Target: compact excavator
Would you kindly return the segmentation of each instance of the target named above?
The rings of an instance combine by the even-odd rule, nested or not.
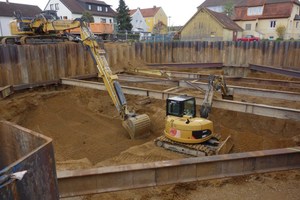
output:
[[[11,40],[9,43],[13,42],[19,44],[45,43],[45,41],[49,41],[55,42],[56,40],[63,41],[73,39],[82,43],[87,48],[93,59],[98,69],[98,76],[101,77],[110,96],[117,110],[122,121],[122,125],[127,131],[132,139],[134,138],[143,137],[149,134],[150,128],[150,120],[148,115],[144,114],[138,115],[135,113],[128,110],[126,99],[122,91],[121,85],[118,81],[118,76],[112,73],[112,72],[105,57],[105,51],[99,45],[96,38],[89,28],[86,23],[79,19],[71,20],[63,20],[59,19],[55,11],[45,11],[32,19],[21,17],[19,14],[11,24],[12,33],[18,37],[3,38],[2,42],[6,43]],[[80,27],[80,38],[71,35],[66,32],[72,29]]]
[[[205,97],[200,109],[200,117],[196,117],[196,98],[185,95],[172,97],[166,100],[166,115],[164,135],[157,138],[154,141],[157,146],[173,151],[194,156],[207,156],[227,153],[233,148],[233,144],[229,135],[225,140],[221,141],[221,135],[214,133],[213,122],[207,119],[208,115],[211,110],[212,102],[215,89],[216,90],[221,90],[223,99],[233,99],[233,90],[227,87],[223,76],[209,75],[208,88],[206,92]]]

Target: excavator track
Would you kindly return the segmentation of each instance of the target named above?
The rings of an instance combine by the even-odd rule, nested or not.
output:
[[[216,146],[205,143],[199,144],[186,144],[173,141],[169,139],[165,136],[160,136],[154,140],[155,144],[160,147],[173,151],[198,157],[201,156],[210,156],[218,154],[219,148],[221,144],[216,145]],[[214,134],[212,138],[214,140],[220,141],[221,137],[222,136],[218,134]]]

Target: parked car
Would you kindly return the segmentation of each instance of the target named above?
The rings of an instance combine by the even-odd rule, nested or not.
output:
[[[261,39],[258,37],[256,37],[252,35],[247,35],[241,38],[238,38],[237,41],[258,41]]]

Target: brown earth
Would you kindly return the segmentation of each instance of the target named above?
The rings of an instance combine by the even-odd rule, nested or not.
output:
[[[58,90],[50,89],[41,89],[33,91],[15,94],[11,97],[0,101],[0,119],[8,120],[53,138],[56,160],[58,169],[70,169],[89,168],[93,166],[106,166],[183,158],[187,156],[164,150],[153,145],[153,139],[161,135],[164,126],[165,102],[160,100],[151,99],[151,104],[141,104],[146,97],[126,96],[130,110],[134,110],[138,113],[147,113],[151,119],[151,135],[144,139],[130,140],[128,135],[122,126],[115,108],[106,92],[74,88],[58,88]],[[297,199],[300,191],[300,171],[293,171],[226,179],[173,185],[155,188],[134,190],[83,197],[79,199],[206,199],[254,199]],[[233,152],[241,152],[288,147],[299,145],[299,137],[300,123],[296,121],[257,116],[218,109],[214,109],[209,118],[214,122],[216,132],[221,133],[224,137],[231,135],[235,144]]]

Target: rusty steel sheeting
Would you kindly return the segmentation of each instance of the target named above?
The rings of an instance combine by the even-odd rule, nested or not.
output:
[[[215,99],[213,105],[213,107],[240,112],[253,114],[258,115],[283,119],[290,119],[298,121],[300,120],[300,110],[298,109],[285,108],[281,107],[269,106],[267,105],[250,103],[233,101]],[[123,89],[124,94],[138,95],[143,96],[148,96],[153,98],[158,99],[164,100],[170,97],[180,95],[179,93],[165,92],[154,90],[139,88],[134,87],[122,86],[122,91]],[[60,80],[62,84],[67,85],[82,87],[100,90],[106,90],[106,89],[103,83],[86,81],[71,79],[64,78]],[[195,96],[197,105],[201,105],[204,99]]]
[[[9,96],[14,93],[14,89],[13,86],[9,85],[10,86],[0,87],[0,99],[3,98],[5,98]]]
[[[300,73],[299,71],[289,70],[281,69],[268,66],[257,65],[253,64],[249,64],[249,68],[253,70],[261,71],[266,72],[277,73],[275,74],[285,75],[293,77],[300,78]]]
[[[171,67],[178,67],[195,68],[221,68],[223,67],[223,63],[148,63],[147,66],[154,67],[166,67],[164,66]]]
[[[0,183],[0,199],[11,200],[15,199],[46,200],[52,200],[59,199],[55,164],[54,153],[52,142],[52,139],[49,138],[37,133],[6,121],[0,121],[0,177],[10,177],[10,174],[26,170],[27,171],[22,180],[14,180],[10,178],[5,182]]]
[[[176,160],[161,161],[157,162],[105,167],[91,169],[62,171],[58,171],[58,181],[60,197],[68,197],[91,194],[124,190],[165,185],[170,184],[190,182],[194,181],[214,179],[269,172],[296,169],[300,169],[300,147],[270,150],[242,153],[230,154],[214,156],[191,158]]]

